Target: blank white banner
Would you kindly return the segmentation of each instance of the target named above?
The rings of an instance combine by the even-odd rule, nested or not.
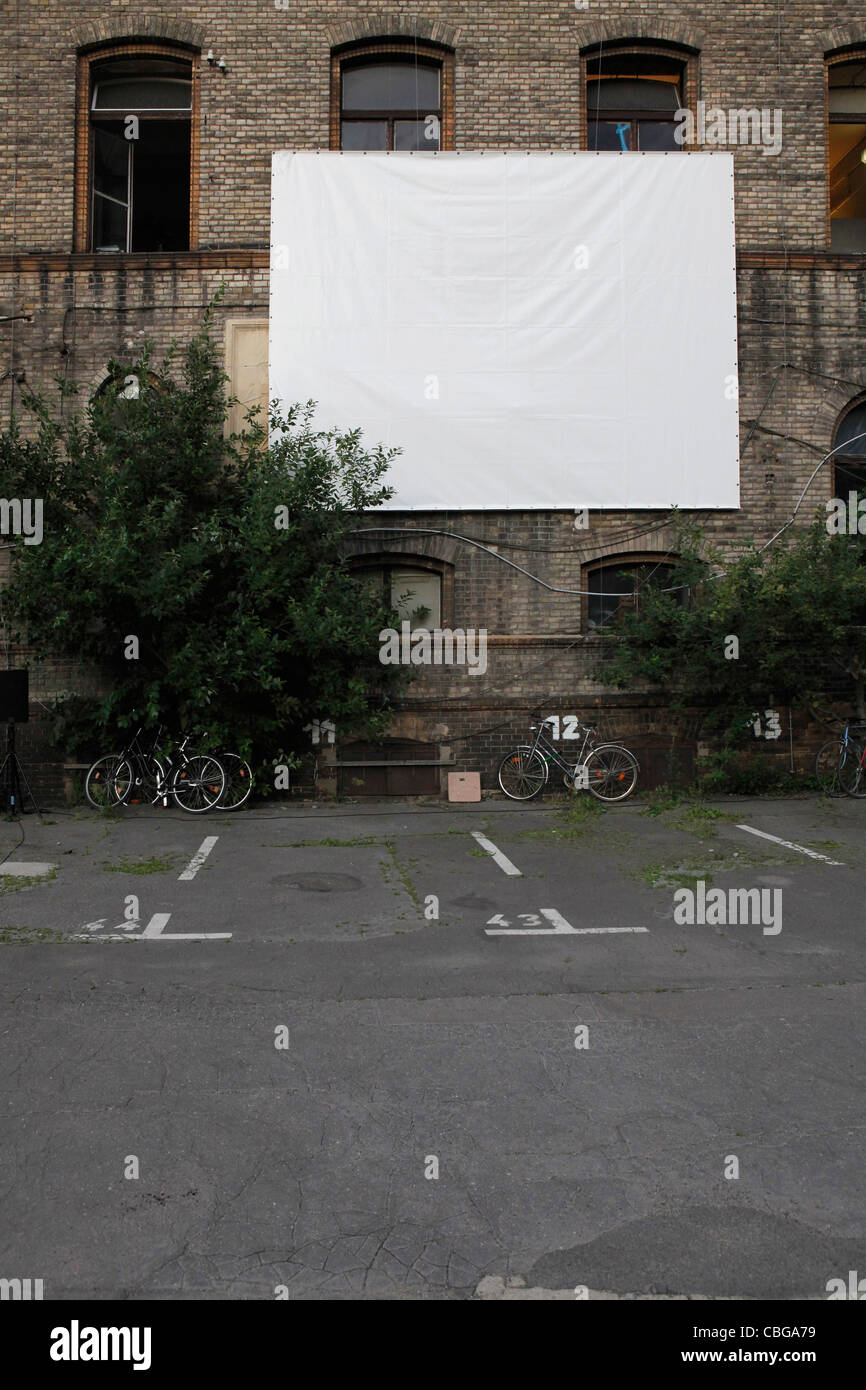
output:
[[[362,428],[366,444],[403,448],[387,479],[396,490],[390,509],[738,508],[739,488],[733,157],[723,153],[440,153],[278,152],[273,156],[269,392],[285,403],[315,399],[318,427]]]

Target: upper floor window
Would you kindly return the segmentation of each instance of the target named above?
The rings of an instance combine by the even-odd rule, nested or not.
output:
[[[101,252],[184,251],[194,245],[192,206],[197,81],[193,62],[167,48],[145,51],[126,43],[113,52],[99,51],[81,58],[76,229],[76,247]]]
[[[685,89],[686,61],[645,51],[604,53],[585,59],[587,128],[587,149],[596,150],[645,151],[650,150],[674,151],[683,148],[675,139],[676,128],[675,113],[686,106]]]
[[[833,491],[835,497],[846,498],[850,491],[866,492],[866,400],[850,409],[837,429],[834,445],[840,451],[834,454],[833,462],[834,468]]]
[[[332,147],[348,150],[390,151],[433,151],[453,147],[453,57],[428,45],[395,41],[356,48],[333,59],[332,84]]]
[[[828,68],[828,160],[830,239],[831,249],[842,251],[866,251],[866,53],[861,57],[831,63]]]

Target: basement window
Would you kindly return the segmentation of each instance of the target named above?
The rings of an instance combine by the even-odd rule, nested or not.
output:
[[[643,561],[638,563],[615,560],[600,563],[588,571],[586,587],[589,591],[586,601],[587,628],[591,631],[603,627],[615,627],[627,612],[640,610],[641,598],[649,586],[658,589],[671,585],[673,568],[670,564]],[[685,590],[680,590],[673,596],[680,602],[684,602]]]
[[[428,571],[390,571],[390,594],[392,607],[397,610],[401,621],[410,620],[413,630],[422,629],[434,630],[441,625],[441,578],[439,574]]]
[[[183,251],[190,248],[192,83],[191,62],[170,58],[115,58],[90,65],[90,237],[92,251],[101,252]]]
[[[355,580],[380,598],[387,610],[396,611],[398,622],[409,621],[413,630],[434,630],[442,626],[442,574],[435,570],[386,565],[373,568],[365,566],[354,569]]]

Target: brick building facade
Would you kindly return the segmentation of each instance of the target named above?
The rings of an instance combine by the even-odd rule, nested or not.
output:
[[[60,373],[94,388],[104,380],[109,357],[127,358],[147,337],[159,352],[195,331],[208,300],[226,284],[217,324],[225,336],[227,369],[242,399],[260,399],[266,391],[270,156],[275,149],[339,148],[347,116],[341,75],[360,64],[420,60],[439,74],[441,148],[582,149],[605,140],[613,110],[631,150],[653,139],[645,81],[675,81],[680,106],[781,110],[784,135],[777,155],[752,144],[735,146],[742,510],[700,515],[712,536],[730,546],[769,539],[788,517],[812,471],[866,395],[866,94],[866,15],[857,0],[730,0],[723,6],[558,0],[441,0],[433,5],[257,0],[184,4],[51,0],[25,5],[8,0],[3,10],[0,80],[7,95],[0,208],[0,410],[5,425],[21,383],[36,387]],[[593,512],[587,531],[575,530],[573,514],[560,512],[386,514],[369,523],[431,534],[358,537],[357,564],[433,576],[441,597],[441,624],[489,631],[488,671],[483,680],[460,670],[424,669],[393,720],[396,761],[434,760],[436,772],[334,769],[330,785],[350,794],[370,789],[436,791],[448,767],[481,768],[490,786],[498,757],[525,729],[528,714],[594,712],[601,725],[629,740],[659,778],[670,730],[648,695],[613,696],[592,675],[603,639],[591,625],[590,600],[552,592],[496,557],[504,557],[555,589],[588,590],[599,561],[662,560],[671,542],[667,516],[659,512]],[[136,66],[184,84],[173,148],[189,149],[171,178],[186,220],[170,235],[136,230],[131,209],[136,188],[141,207],[154,192],[146,174],[121,173],[108,82],[128,80]],[[77,673],[42,671],[32,694],[39,700],[79,678]],[[324,758],[370,763],[370,750],[340,740]],[[821,469],[807,500],[817,506],[834,493],[830,464]],[[698,732],[698,719],[679,730],[689,755]],[[808,730],[796,723],[797,757],[806,757]],[[602,78],[620,85],[616,102],[600,95]],[[38,719],[27,734],[33,756],[42,732]]]

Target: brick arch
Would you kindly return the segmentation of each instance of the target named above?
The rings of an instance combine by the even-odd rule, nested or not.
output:
[[[848,394],[843,398],[844,393],[840,391],[834,393],[837,398],[833,403],[836,407],[835,413],[831,413],[831,417],[828,432],[829,448],[835,448],[836,435],[844,419],[851,410],[866,405],[866,390],[852,395]]]
[[[866,22],[855,22],[838,26],[819,35],[818,42],[824,52],[825,56],[832,56],[835,51],[866,44]]]
[[[630,42],[637,40],[657,43],[665,42],[697,51],[705,47],[705,39],[701,32],[690,25],[684,24],[677,19],[670,19],[659,16],[641,18],[604,20],[583,26],[577,30],[578,47],[583,51],[601,44]]]
[[[332,50],[354,42],[391,38],[415,38],[455,48],[459,38],[459,30],[441,21],[422,17],[385,13],[363,19],[359,19],[342,24],[328,27],[327,32]]]
[[[600,540],[596,545],[582,548],[579,556],[581,568],[594,567],[601,561],[607,563],[621,561],[625,564],[650,556],[654,558],[666,555],[676,558],[677,552],[672,547],[675,537],[673,527],[665,526],[656,531],[636,538],[629,542],[619,543],[619,548],[611,549],[611,541]]]
[[[853,391],[849,385],[838,384],[826,390],[816,411],[815,422],[819,443],[829,451],[834,447],[836,433],[844,417],[850,409],[866,401],[866,390]]]
[[[147,39],[174,42],[198,49],[204,47],[204,30],[199,26],[178,18],[172,18],[161,15],[134,16],[125,13],[114,16],[110,15],[79,27],[72,34],[73,41],[81,51],[101,44],[114,41]]]
[[[357,535],[345,538],[344,553],[347,559],[375,558],[399,555],[400,563],[409,564],[412,559],[438,561],[453,566],[456,560],[457,542],[452,538],[434,535],[413,534],[413,527],[401,532],[398,522],[393,532],[373,530],[369,537]]]

